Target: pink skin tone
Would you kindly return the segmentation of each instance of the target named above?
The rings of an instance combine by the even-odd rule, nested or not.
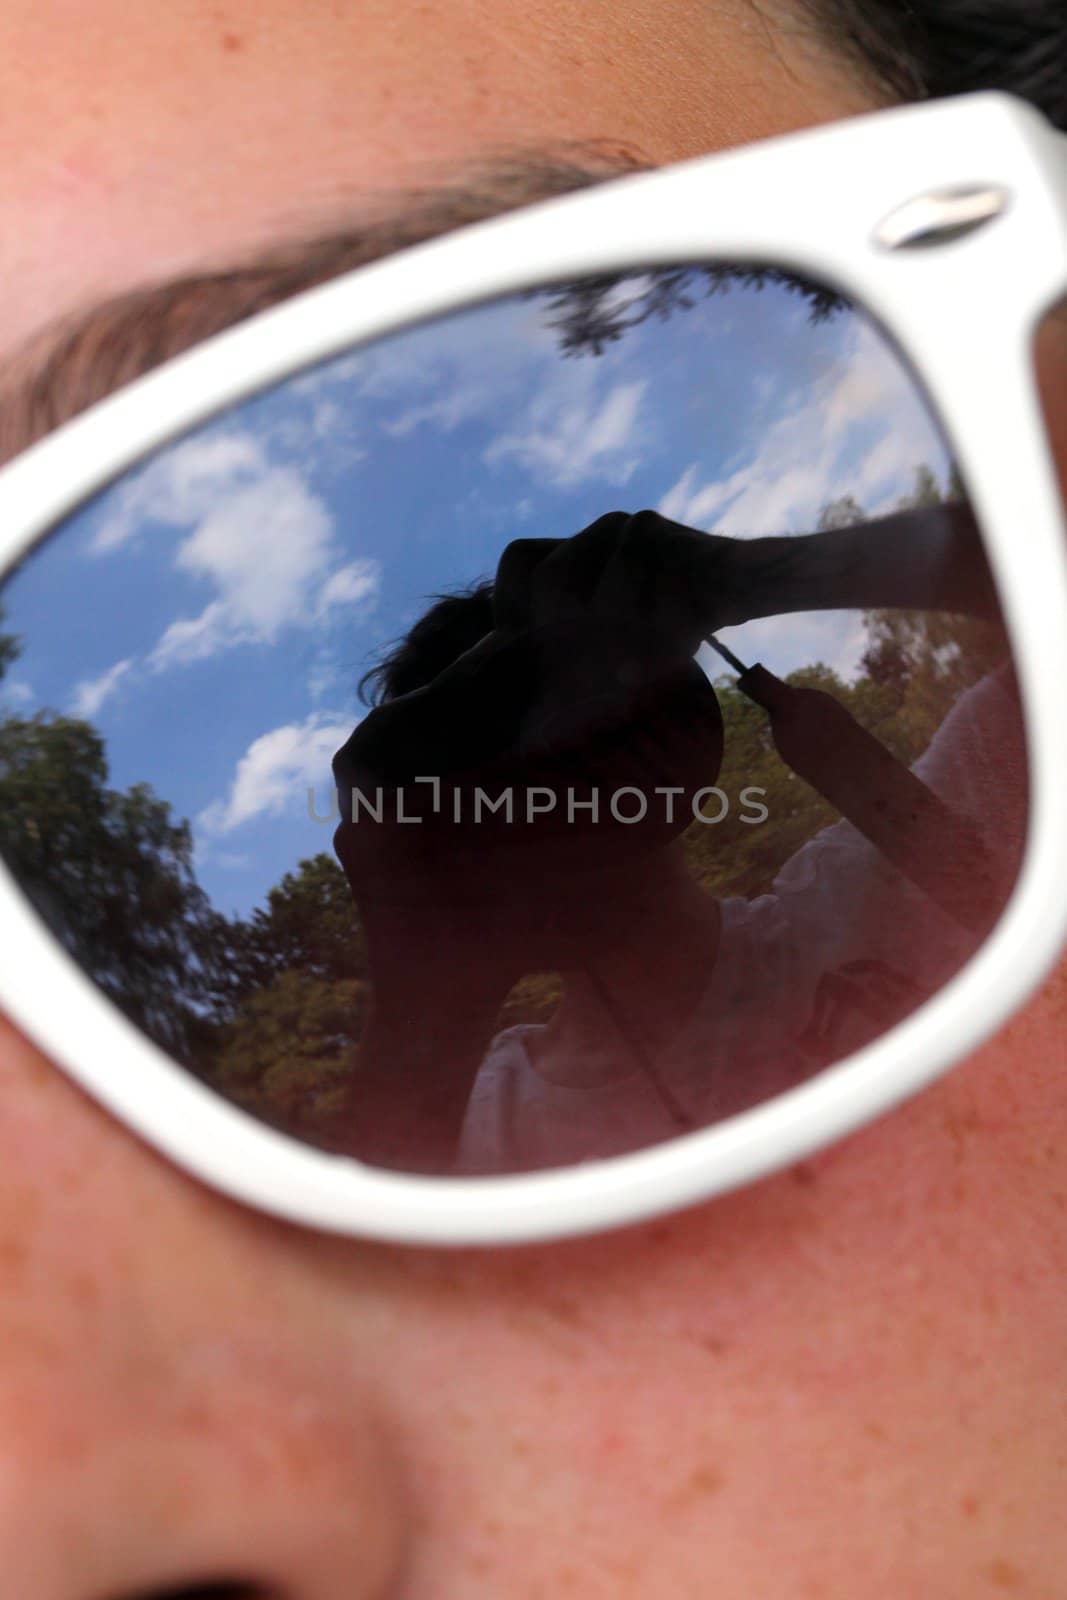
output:
[[[7,1593],[36,1600],[129,1600],[170,1584],[246,1575],[281,1600],[532,1600],[538,1596],[815,1600],[1061,1594],[1067,1535],[1056,1509],[1067,1493],[1067,1418],[1062,1377],[1067,1330],[1067,972],[1062,970],[1000,1037],[919,1099],[804,1167],[672,1220],[590,1241],[502,1252],[431,1253],[336,1240],[274,1223],[226,1202],[179,1175],[99,1110],[26,1041],[0,1022],[0,1565]],[[59,311],[348,211],[363,198],[499,147],[596,136],[660,162],[849,113],[865,104],[862,92],[798,27],[734,0],[525,0],[369,0],[355,8],[313,0],[130,7],[113,0],[6,0],[0,32],[0,356]]]

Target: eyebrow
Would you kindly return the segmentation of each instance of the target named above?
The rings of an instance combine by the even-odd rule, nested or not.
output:
[[[627,148],[583,141],[533,153],[501,154],[462,168],[433,186],[393,192],[385,202],[379,200],[352,224],[283,239],[233,261],[134,288],[68,314],[39,331],[0,365],[0,466],[96,402],[155,367],[229,327],[335,277],[429,239],[523,206],[569,193],[643,169],[649,164]]]

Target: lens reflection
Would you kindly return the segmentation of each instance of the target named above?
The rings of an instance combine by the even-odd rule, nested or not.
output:
[[[1066,507],[1067,503],[1067,296],[1042,319],[1034,340],[1034,362],[1050,445]]]
[[[873,323],[831,290],[767,269],[707,266],[564,284],[429,323],[327,363],[227,412],[129,473],[44,541],[0,590],[0,849],[33,905],[109,999],[200,1079],[248,1112],[297,1138],[397,1170],[481,1174],[556,1167],[634,1150],[719,1121],[811,1078],[912,1013],[972,956],[1001,912],[1017,875],[1028,815],[1021,712],[982,540],[948,447],[914,379]]]

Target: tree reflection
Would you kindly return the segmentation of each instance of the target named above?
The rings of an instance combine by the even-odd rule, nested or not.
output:
[[[564,356],[599,355],[630,331],[649,321],[664,322],[679,312],[693,309],[701,300],[728,295],[732,289],[746,289],[759,293],[772,285],[807,302],[811,325],[823,324],[850,308],[850,302],[841,293],[778,267],[739,263],[653,269],[645,274],[624,273],[596,275],[534,292],[531,297],[543,304],[547,311],[546,324],[556,332],[560,351]]]

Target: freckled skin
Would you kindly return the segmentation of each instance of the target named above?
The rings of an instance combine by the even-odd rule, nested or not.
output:
[[[281,1599],[530,1600],[549,1593],[589,1600],[722,1600],[1061,1595],[1067,1536],[1056,1508],[1067,1492],[1067,1406],[1062,1376],[1067,1330],[1067,974],[1062,971],[999,1038],[921,1098],[803,1168],[676,1218],[593,1240],[515,1250],[439,1253],[336,1240],[262,1219],[183,1178],[100,1111],[8,1026],[0,1024],[0,1556],[6,1593],[42,1600],[110,1600],[208,1576],[246,1575],[274,1585]],[[553,137],[600,137],[664,161],[857,110],[861,93],[795,29],[771,36],[753,8],[694,0],[372,1],[350,7],[313,0],[131,8],[113,0],[5,0],[0,38],[0,355],[60,308],[213,257],[479,151]]]

